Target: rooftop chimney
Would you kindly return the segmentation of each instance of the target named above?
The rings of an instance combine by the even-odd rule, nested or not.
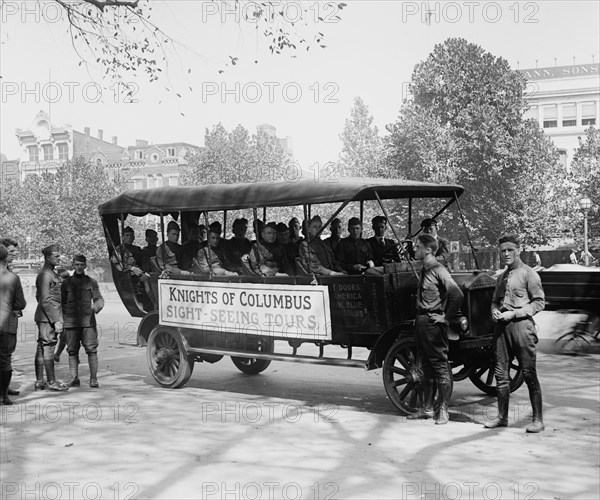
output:
[[[84,131],[85,135],[89,136],[90,134],[90,128],[88,127],[84,127]]]
[[[117,136],[112,136],[112,143],[113,145],[117,145],[118,140]]]
[[[103,131],[102,129],[98,129],[98,138],[99,140],[103,140]]]

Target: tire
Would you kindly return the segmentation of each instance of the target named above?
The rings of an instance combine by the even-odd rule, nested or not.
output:
[[[271,360],[232,356],[230,357],[235,366],[242,372],[249,375],[255,375],[260,373],[266,369],[271,364]],[[274,353],[274,342],[272,339],[264,337],[260,337],[258,338],[249,340],[244,347],[249,350],[255,350],[256,352],[267,353]]]
[[[385,358],[382,372],[384,387],[392,403],[404,416],[417,412],[422,405],[420,388],[423,378],[423,372],[421,362],[417,357],[416,350],[416,342],[412,336],[405,336],[398,339],[389,349]],[[438,407],[437,395],[433,406]]]
[[[162,326],[159,325],[152,329],[148,338],[147,349],[147,360],[150,372],[159,385],[166,388],[178,388],[183,386],[189,379],[193,371],[194,363],[194,358],[187,353],[183,339],[179,331],[175,328]]]
[[[491,348],[485,348],[485,358],[483,363],[473,369],[469,377],[471,381],[478,389],[491,396],[497,396],[496,380],[494,374],[495,363],[493,354]],[[514,357],[509,366],[510,390],[511,393],[517,390],[524,383],[524,379],[521,366],[517,359]]]

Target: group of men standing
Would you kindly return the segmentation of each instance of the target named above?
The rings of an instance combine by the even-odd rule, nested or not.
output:
[[[87,260],[84,255],[78,254],[73,257],[73,274],[64,278],[56,271],[60,261],[60,250],[58,245],[49,245],[43,249],[44,263],[36,278],[36,294],[37,306],[34,317],[38,330],[38,337],[34,361],[36,380],[34,390],[66,391],[70,387],[80,386],[79,373],[79,352],[82,344],[88,357],[90,379],[88,384],[93,388],[99,388],[97,377],[98,365],[97,349],[98,339],[95,315],[103,308],[104,304],[97,281],[85,274]],[[19,391],[11,390],[9,386],[12,376],[12,355],[16,349],[18,318],[26,305],[20,280],[10,269],[10,265],[17,252],[17,243],[9,238],[5,238],[0,246],[0,405],[13,405],[10,395],[18,395]],[[65,336],[69,358],[70,379],[66,385],[58,381],[55,375],[55,348],[59,335]]]
[[[528,390],[533,411],[532,422],[525,430],[530,433],[537,433],[544,430],[542,410],[542,393],[536,370],[536,346],[538,339],[533,316],[544,308],[545,298],[539,275],[520,260],[520,240],[515,234],[505,234],[498,241],[502,263],[506,268],[497,280],[491,306],[491,316],[496,325],[493,340],[498,401],[498,416],[484,424],[486,428],[507,427],[510,391],[509,367],[514,356],[519,361]],[[448,332],[449,320],[455,319],[464,295],[447,270],[435,257],[438,250],[438,243],[431,234],[419,234],[415,246],[415,257],[423,263],[418,282],[417,294],[416,339],[418,354],[423,366],[423,380],[420,387],[422,404],[420,410],[409,418],[435,418],[435,424],[445,424],[449,421],[448,404],[451,392],[451,375],[448,359]],[[437,389],[438,405],[434,412],[434,397]]]

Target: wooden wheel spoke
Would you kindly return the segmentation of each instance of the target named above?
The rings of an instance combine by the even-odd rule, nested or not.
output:
[[[494,374],[493,370],[489,370],[487,376],[486,380],[486,384],[491,386],[493,383],[494,378]]]
[[[390,367],[390,369],[393,373],[394,373],[405,376],[408,375],[408,371],[403,368],[402,368],[394,366]]]
[[[407,384],[400,393],[400,395],[399,395],[401,400],[404,400],[406,397],[412,390],[414,386],[411,384]]]
[[[392,385],[395,387],[397,387],[400,385],[408,383],[408,379],[405,377],[404,377],[394,381]]]

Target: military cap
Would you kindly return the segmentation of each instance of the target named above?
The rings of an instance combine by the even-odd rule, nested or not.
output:
[[[281,222],[276,225],[276,229],[278,233],[283,233],[290,230],[289,229],[289,228],[285,223]]]
[[[128,233],[134,233],[134,231],[132,227],[130,226],[126,226],[123,230],[123,234]]]
[[[52,244],[42,249],[42,254],[46,257],[51,255],[52,253],[61,251],[60,250],[59,245],[55,244]]]
[[[386,217],[379,215],[377,216],[376,216],[372,219],[372,223],[373,225],[377,224],[381,222],[387,223],[387,221]]]
[[[167,226],[167,232],[173,230],[175,230],[180,231],[180,227],[177,222],[173,221],[170,221]]]
[[[75,254],[73,257],[73,261],[87,263],[87,259],[85,255],[81,254]]]
[[[427,228],[433,225],[435,225],[437,228],[437,222],[435,219],[431,218],[426,218],[420,223],[421,228]]]
[[[348,223],[348,227],[354,226],[357,225],[361,225],[361,223],[360,219],[356,217],[353,217],[349,219]]]
[[[152,229],[146,229],[145,232],[145,236],[158,236],[157,231],[156,231]]]

